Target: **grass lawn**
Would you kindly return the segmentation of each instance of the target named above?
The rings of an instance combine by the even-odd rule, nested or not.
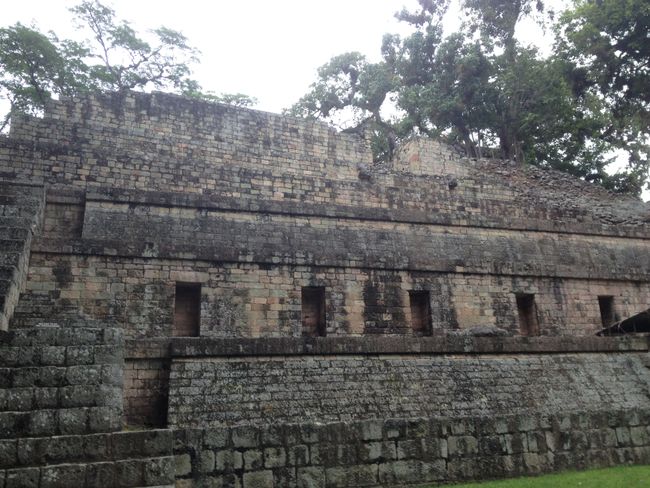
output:
[[[452,488],[646,488],[650,487],[650,466],[622,466],[618,467],[578,472],[570,472],[537,477],[523,478],[456,485],[446,485]],[[431,485],[432,488],[437,485]]]

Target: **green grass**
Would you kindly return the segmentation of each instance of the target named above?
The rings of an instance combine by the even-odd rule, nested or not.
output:
[[[646,488],[650,487],[650,466],[623,466],[619,467],[578,472],[571,472],[535,477],[513,479],[456,485],[446,485],[450,488]],[[431,485],[432,488],[437,485]]]

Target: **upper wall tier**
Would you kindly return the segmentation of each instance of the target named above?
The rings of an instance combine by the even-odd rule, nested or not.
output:
[[[391,164],[374,165],[367,143],[354,134],[339,133],[321,123],[180,97],[175,95],[126,93],[52,102],[43,119],[24,117],[13,120],[10,137],[0,137],[0,179],[61,187],[74,187],[102,193],[133,191],[137,193],[163,194],[174,205],[182,203],[180,198],[167,195],[193,195],[202,199],[190,203],[228,208],[353,217],[468,226],[643,237],[650,236],[650,208],[639,201],[610,194],[602,188],[561,173],[502,161],[467,159],[453,149],[431,140],[415,139],[402,146]]]
[[[89,176],[107,176],[105,184],[119,186],[134,186],[148,173],[146,188],[165,189],[170,182],[178,179],[198,185],[201,179],[223,165],[232,165],[292,173],[345,179],[357,177],[356,164],[372,162],[371,150],[355,135],[338,133],[322,122],[311,122],[285,116],[165,94],[124,93],[103,95],[76,100],[66,99],[52,102],[43,119],[23,118],[11,124],[11,138],[42,144],[60,145],[84,151],[81,164],[86,166],[95,165],[105,169]]]

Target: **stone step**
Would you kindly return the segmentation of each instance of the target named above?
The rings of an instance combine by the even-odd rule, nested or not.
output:
[[[20,217],[35,218],[41,206],[36,204],[28,203],[12,205],[0,205],[0,219],[7,217]]]
[[[137,488],[174,487],[174,464],[172,456],[153,458],[142,458],[108,462],[65,464],[60,464],[44,466],[8,469],[0,472],[0,481],[6,479],[4,487],[49,487],[84,488],[108,488],[112,487],[131,488]]]
[[[6,253],[21,252],[21,253],[25,250],[26,244],[25,240],[8,239],[4,239],[0,238],[0,253]]]
[[[6,367],[0,368],[0,388],[6,389],[19,388],[58,388],[77,385],[98,385],[102,384],[113,385],[117,382],[114,364],[117,360],[110,362],[103,358],[99,358],[107,362],[96,364],[86,364],[63,366],[42,366]],[[88,351],[88,355],[92,361],[95,351]],[[112,357],[107,350],[105,354],[106,359]]]
[[[31,235],[31,230],[26,227],[9,227],[0,225],[0,239],[23,240],[27,240]]]
[[[8,207],[13,206],[20,207],[35,208],[33,209],[39,208],[43,206],[43,199],[39,196],[33,196],[28,194],[24,195],[4,195],[0,193],[0,206],[4,206]]]
[[[0,459],[0,481],[4,470],[6,476],[10,474],[12,480],[20,479],[20,475],[25,476],[27,470],[39,470],[39,479],[60,480],[57,484],[45,486],[86,487],[140,487],[173,486],[174,481],[173,442],[173,434],[168,428],[144,431],[137,431],[43,437],[30,437],[1,441],[2,449]],[[85,472],[85,478],[79,477],[79,472]],[[30,486],[18,484],[8,486]]]
[[[0,280],[12,280],[15,278],[16,272],[16,268],[13,266],[0,266]]]
[[[4,279],[0,278],[0,296],[5,296],[8,292],[10,288],[15,286],[14,280],[10,279]]]
[[[6,332],[0,337],[0,348],[8,346],[14,347],[35,346],[74,346],[87,347],[120,344],[122,331],[111,327],[90,326],[86,327],[77,326],[71,328],[64,323],[47,326],[19,329]]]
[[[22,252],[0,251],[0,266],[16,265],[19,263]]]
[[[86,434],[106,432],[112,432],[120,429],[122,422],[122,411],[121,407],[100,406],[102,407],[82,407],[34,410],[30,411],[12,411],[0,412],[0,440],[6,439],[10,440],[28,437],[55,436],[71,434]]]
[[[39,186],[34,186],[20,185],[12,183],[4,182],[0,182],[0,195],[13,196],[29,196],[35,198],[41,198],[44,192],[43,188]]]
[[[3,227],[16,227],[28,229],[31,229],[36,220],[36,217],[18,216],[6,216],[0,215],[0,225]]]
[[[99,407],[107,405],[115,395],[115,388],[111,389],[100,385],[77,385],[57,388],[47,387],[10,388],[0,388],[0,412],[27,412],[39,410],[45,410],[88,407]]]

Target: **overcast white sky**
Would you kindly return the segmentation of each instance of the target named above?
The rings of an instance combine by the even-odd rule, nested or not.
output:
[[[277,112],[292,105],[308,88],[315,78],[317,68],[335,55],[349,51],[360,51],[373,60],[379,60],[381,40],[384,33],[406,33],[409,29],[395,20],[394,13],[405,7],[415,9],[417,0],[155,0],[106,0],[116,11],[119,18],[129,20],[138,31],[164,26],[183,32],[202,53],[201,62],[195,69],[195,77],[205,89],[220,93],[243,93],[258,98],[260,109]],[[42,31],[53,30],[61,38],[79,38],[72,25],[69,8],[80,2],[76,0],[18,0],[4,3],[0,25],[11,25],[19,21],[25,24],[35,23]],[[449,21],[454,24],[458,14],[451,14]],[[539,32],[530,35],[531,40],[539,38]]]
[[[113,7],[119,17],[131,21],[135,28],[143,31],[163,25],[183,32],[194,46],[202,52],[200,65],[195,67],[195,76],[206,90],[231,93],[240,92],[258,98],[260,109],[276,112],[291,105],[308,90],[309,84],[314,80],[316,68],[329,60],[332,56],[348,51],[359,51],[378,60],[382,34],[405,29],[394,19],[393,14],[405,5],[417,5],[415,0],[186,0],[179,1],[113,0],[104,2]],[[41,30],[54,30],[59,37],[77,37],[70,22],[71,16],[67,9],[79,3],[75,0],[24,0],[7,2],[3,5],[0,25],[10,25],[18,21],[27,24],[35,22]]]

